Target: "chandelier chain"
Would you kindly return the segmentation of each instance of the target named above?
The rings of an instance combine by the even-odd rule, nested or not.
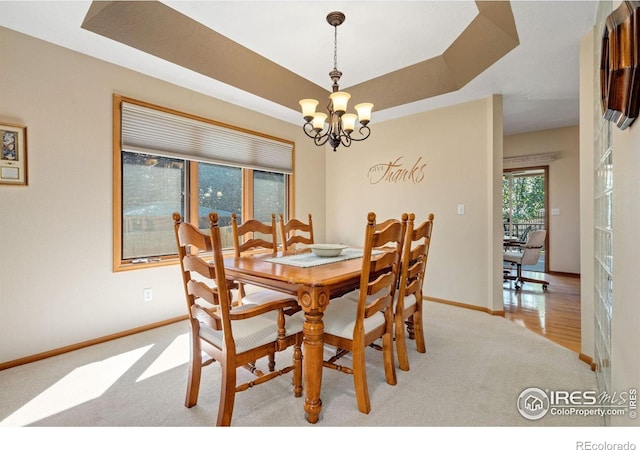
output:
[[[337,68],[337,26],[334,26],[334,71],[335,71],[339,70]]]

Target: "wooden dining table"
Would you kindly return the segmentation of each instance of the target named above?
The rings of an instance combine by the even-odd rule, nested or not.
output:
[[[293,254],[280,252],[276,255],[271,253],[237,257],[228,257],[224,259],[226,273],[228,277],[244,283],[258,286],[297,296],[298,302],[304,312],[303,341],[303,368],[305,399],[304,406],[307,422],[317,423],[322,408],[321,393],[324,348],[323,339],[324,328],[323,315],[330,300],[358,287],[362,265],[362,258],[356,258],[309,267],[299,267],[277,262],[278,257],[287,256]]]

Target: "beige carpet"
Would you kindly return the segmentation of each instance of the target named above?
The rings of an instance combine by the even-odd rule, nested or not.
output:
[[[505,319],[478,312],[430,302],[425,302],[427,354],[416,354],[414,343],[409,341],[411,371],[398,371],[398,385],[390,386],[385,383],[380,352],[370,349],[368,356],[368,377],[372,411],[366,416],[357,410],[351,376],[325,369],[322,390],[323,410],[320,422],[314,427],[445,426],[591,427],[605,424],[600,417],[554,416],[548,414],[540,420],[532,421],[521,416],[516,407],[518,397],[525,388],[535,387],[545,390],[596,390],[595,374],[573,353]],[[213,365],[204,369],[199,404],[190,410],[183,406],[186,383],[187,325],[183,322],[0,372],[0,426],[147,427],[198,427],[214,425],[217,412],[219,389],[219,366]],[[286,376],[237,394],[232,426],[284,426],[311,427],[304,419],[303,398],[294,398],[291,392],[290,377]],[[280,364],[286,363],[290,353],[279,355]]]

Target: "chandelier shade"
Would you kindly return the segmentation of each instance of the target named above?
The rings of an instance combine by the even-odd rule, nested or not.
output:
[[[331,100],[334,112],[340,116],[346,112],[348,102],[351,96],[347,92],[343,92],[339,91],[340,92],[334,92],[329,96]]]
[[[328,14],[326,19],[329,24],[334,27],[334,68],[329,74],[332,81],[332,92],[329,96],[329,101],[327,107],[327,114],[315,111],[320,101],[313,99],[303,99],[299,101],[305,122],[303,128],[306,135],[313,139],[316,145],[322,146],[329,142],[335,152],[340,145],[348,148],[353,141],[362,141],[368,138],[370,134],[369,124],[373,107],[373,103],[361,103],[354,106],[357,114],[347,113],[348,105],[351,95],[344,91],[340,91],[338,82],[343,74],[337,68],[337,27],[345,21],[345,14],[336,11]],[[356,129],[358,121],[359,125],[355,134]]]
[[[302,108],[303,117],[308,121],[312,120],[315,113],[316,108],[319,102],[314,99],[304,99],[299,101]]]

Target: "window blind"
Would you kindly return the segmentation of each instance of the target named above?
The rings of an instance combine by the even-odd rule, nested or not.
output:
[[[288,174],[292,174],[292,144],[199,120],[122,101],[121,122],[122,150],[195,160],[203,162],[241,167]]]

